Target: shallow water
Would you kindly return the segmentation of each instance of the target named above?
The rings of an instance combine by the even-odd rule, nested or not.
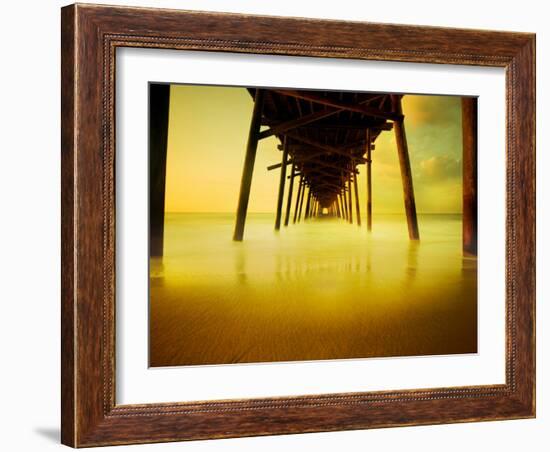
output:
[[[150,364],[155,366],[211,364],[468,353],[477,352],[477,261],[462,258],[461,215],[419,215],[421,242],[408,241],[405,218],[398,215],[374,215],[373,233],[338,219],[322,218],[284,227],[277,233],[273,230],[274,214],[248,214],[244,242],[232,242],[234,214],[167,214],[165,222],[165,254],[163,259],[151,259]]]

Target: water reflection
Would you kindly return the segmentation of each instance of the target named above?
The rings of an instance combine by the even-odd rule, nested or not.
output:
[[[247,280],[246,265],[246,250],[245,246],[241,246],[242,244],[235,243],[233,248],[234,256],[235,268],[235,272],[236,280],[238,284],[246,284]]]
[[[477,344],[476,297],[477,259],[461,257],[461,216],[420,216],[422,241],[414,242],[408,240],[405,220],[399,216],[377,216],[370,235],[366,230],[337,220],[310,221],[285,228],[278,235],[273,232],[272,215],[249,214],[244,243],[232,243],[233,214],[168,214],[165,228],[165,255],[162,261],[151,260],[151,365],[165,365],[300,360],[474,352]]]
[[[165,277],[165,268],[163,259],[160,257],[155,257],[150,259],[149,266],[149,273],[151,281],[153,281],[157,284],[163,284]]]
[[[406,282],[411,283],[415,278],[417,273],[418,261],[418,252],[420,245],[421,241],[409,241],[408,245],[407,260],[407,265],[405,271]]]

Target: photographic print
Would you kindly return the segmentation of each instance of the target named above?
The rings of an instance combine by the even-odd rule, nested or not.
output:
[[[149,83],[149,363],[150,367],[374,358],[477,353],[477,99],[473,97],[373,92],[325,91],[288,88],[209,86]]]

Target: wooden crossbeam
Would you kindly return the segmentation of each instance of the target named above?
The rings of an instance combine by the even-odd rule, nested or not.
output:
[[[326,154],[326,151],[322,151],[324,152],[319,152],[311,154],[309,156],[302,158],[298,159],[294,158],[288,163],[294,163],[298,164],[299,163],[303,163],[314,158],[322,156]],[[281,163],[277,163],[279,164],[274,164],[267,167],[267,170],[270,171],[281,167]]]
[[[323,176],[330,177],[338,178],[340,174],[331,173],[322,169],[315,167],[311,168],[304,168],[303,171],[304,172],[308,174],[318,174]]]
[[[329,107],[324,110],[320,111],[314,113],[281,123],[275,126],[271,127],[267,130],[262,131],[259,136],[260,139],[268,138],[270,136],[282,133],[291,129],[294,129],[311,123],[327,117],[332,115],[340,110],[333,107]]]
[[[377,125],[373,125],[371,121],[362,121],[364,122],[354,121],[356,122],[328,123],[308,124],[300,127],[300,131],[301,130],[323,131],[327,129],[344,130],[364,130],[368,128],[377,131],[389,131],[393,129],[393,122],[386,122],[382,124]]]
[[[377,108],[359,104],[352,104],[337,100],[323,97],[315,93],[291,90],[285,90],[275,89],[274,91],[280,94],[311,101],[323,105],[339,108],[345,110],[361,113],[365,115],[397,121],[402,118],[402,115],[391,112],[387,112]]]
[[[360,157],[354,157],[348,152],[337,147],[332,146],[307,138],[303,137],[296,133],[287,131],[285,135],[292,138],[296,140],[317,148],[325,150],[326,152],[344,156],[348,158],[356,158],[358,161],[365,162],[366,160]],[[353,143],[346,145],[344,149],[348,149],[364,144],[364,140],[357,143]]]
[[[336,163],[328,162],[317,159],[318,155],[312,155],[310,156],[298,159],[295,159],[288,161],[288,164],[300,165],[304,163],[312,163],[328,168],[335,169],[339,171],[343,170],[348,171],[347,165],[339,165]],[[272,170],[281,167],[281,164],[275,164],[267,167],[268,170]],[[302,172],[296,174],[296,176],[301,175]],[[357,169],[352,172],[358,173]],[[339,177],[336,174],[335,177]]]
[[[315,185],[317,186],[315,187],[329,187],[334,188],[339,191],[342,187],[332,183],[328,182],[323,182]]]
[[[260,132],[259,139],[263,139],[290,130],[305,126],[329,117],[346,110],[346,108],[342,108],[325,105],[326,109],[303,116],[300,111],[300,117],[273,125],[268,122],[263,124],[270,125],[270,129]],[[376,128],[380,128],[380,130],[392,130],[392,124],[390,123],[378,124],[380,125],[372,124],[372,121],[365,122],[355,121],[348,124],[332,123],[334,124],[324,124],[319,127],[328,128],[355,128],[360,129],[369,127]],[[378,96],[362,101],[357,105],[361,106],[375,100]]]
[[[317,183],[319,181],[332,181],[336,180],[338,181],[340,180],[338,176],[334,175],[328,175],[328,177],[331,179],[327,179],[327,178],[327,174],[318,171],[318,169],[315,169],[310,172],[304,173],[307,178],[313,183]],[[341,189],[341,183],[339,186],[340,186]]]
[[[335,163],[326,162],[317,158],[312,158],[308,157],[305,159],[297,159],[290,162],[291,163],[295,163],[299,165],[303,163],[311,163],[322,166],[328,168],[335,169],[339,171],[346,170],[344,171],[349,171],[346,165],[339,165]],[[356,169],[351,171],[357,173]],[[338,177],[338,175],[334,175],[334,177]]]
[[[340,153],[344,152],[343,156],[354,158],[356,158],[348,152],[356,150],[362,151],[365,143],[365,139],[364,138],[357,141],[340,144],[336,145],[336,147],[340,152]],[[307,151],[311,150],[311,147],[316,147],[319,143],[325,146],[335,147],[335,145],[328,144],[313,140],[306,138],[310,140],[310,143],[306,143],[303,141],[300,143],[294,143],[290,144],[290,149],[293,151]],[[286,133],[282,136],[289,136],[291,135]],[[326,152],[332,152],[332,150],[328,151]],[[301,136],[307,136],[306,134]]]

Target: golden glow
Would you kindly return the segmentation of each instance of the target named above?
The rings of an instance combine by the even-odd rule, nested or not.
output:
[[[152,366],[332,359],[463,353],[476,353],[477,347],[476,260],[462,259],[461,215],[420,215],[422,241],[409,242],[403,215],[374,215],[373,232],[369,235],[364,227],[346,224],[342,220],[314,219],[273,232],[273,214],[248,214],[244,242],[231,242],[234,214],[180,214],[167,214],[165,226],[165,256],[151,261],[150,357]]]
[[[403,107],[419,220],[421,242],[408,240],[399,165],[393,130],[381,133],[373,153],[373,232],[368,234],[365,224],[366,191],[365,166],[359,166],[360,205],[363,218],[363,227],[328,218],[313,219],[273,231],[280,170],[266,171],[266,167],[281,160],[275,137],[259,142],[243,243],[231,241],[253,101],[245,88],[172,86],[168,144],[164,257],[150,260],[150,365],[155,366],[309,360],[462,353],[477,352],[477,260],[462,258],[462,155],[460,98],[433,96],[404,96]]]
[[[167,170],[166,212],[235,212],[237,204],[243,161],[253,104],[252,98],[245,88],[172,85],[171,90]],[[462,208],[461,174],[462,170],[461,106],[459,97],[406,95],[402,100],[418,213],[460,213]],[[372,165],[374,213],[403,213],[403,195],[393,130],[382,133],[376,142]],[[280,171],[266,171],[267,166],[280,161],[281,153],[276,147],[279,141],[274,137],[260,141],[257,153],[248,212],[275,212]],[[359,166],[360,207],[365,207],[366,187],[364,166]]]

